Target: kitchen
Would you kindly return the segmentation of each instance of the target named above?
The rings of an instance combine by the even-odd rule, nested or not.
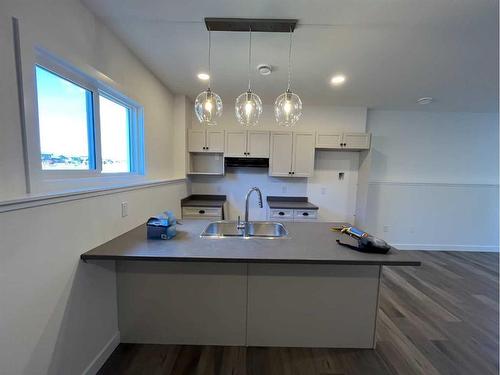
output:
[[[297,373],[394,374],[498,374],[498,3],[487,0],[434,3],[306,2],[295,3],[198,1],[182,2],[96,0],[0,1],[0,275],[2,282],[0,297],[0,374],[68,374],[211,373],[266,374]],[[379,238],[392,246],[387,254],[368,253],[338,244],[337,239],[355,247],[365,238]],[[173,239],[148,239],[146,221],[167,211],[171,216],[154,219],[172,224],[168,233],[161,225],[154,229]],[[352,226],[351,237],[334,230]],[[358,242],[355,228],[367,232]],[[219,117],[218,96],[223,104]]]

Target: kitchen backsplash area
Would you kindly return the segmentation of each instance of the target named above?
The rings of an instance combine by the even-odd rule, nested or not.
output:
[[[353,152],[342,152],[322,151],[316,150],[314,177],[308,178],[280,178],[268,176],[268,170],[263,168],[227,168],[225,176],[190,176],[191,194],[226,194],[229,208],[229,219],[235,219],[244,212],[244,198],[247,190],[254,185],[260,187],[264,195],[285,196],[306,196],[313,202],[321,208],[319,212],[319,220],[326,221],[344,221],[353,222],[356,202],[356,194],[359,159],[359,153]],[[256,209],[251,211],[252,219],[259,220],[266,220],[266,206],[262,209]],[[339,179],[339,173],[344,174]]]

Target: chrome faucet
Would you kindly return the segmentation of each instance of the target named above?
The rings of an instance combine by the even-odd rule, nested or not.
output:
[[[258,193],[259,200],[259,204],[260,208],[263,208],[262,194],[259,188],[257,187],[252,187],[247,193],[245,197],[245,214],[244,221],[242,222],[240,221],[240,217],[238,216],[237,228],[239,229],[243,229],[244,231],[244,236],[247,236],[247,225],[249,221],[249,198],[252,192],[255,191]]]

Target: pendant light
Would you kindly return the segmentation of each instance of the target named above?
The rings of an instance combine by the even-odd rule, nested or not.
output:
[[[194,110],[199,121],[201,123],[208,126],[212,126],[216,125],[216,119],[221,116],[223,108],[222,101],[219,95],[212,91],[210,87],[211,81],[211,32],[209,28],[208,33],[208,88],[197,96],[195,100]]]
[[[249,44],[248,67],[248,90],[237,97],[235,104],[235,113],[237,120],[241,125],[248,126],[253,126],[257,124],[261,114],[262,114],[262,103],[260,97],[256,94],[252,92],[251,87],[251,52],[252,32],[250,27],[249,32]]]
[[[299,96],[291,91],[291,62],[292,40],[293,31],[290,29],[289,55],[288,58],[288,82],[286,91],[282,94],[278,96],[275,102],[274,107],[275,118],[279,125],[287,127],[293,126],[299,119],[302,113],[302,102]]]

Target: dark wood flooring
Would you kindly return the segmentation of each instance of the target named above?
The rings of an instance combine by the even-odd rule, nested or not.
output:
[[[276,375],[287,374],[307,375],[394,374],[426,374],[481,375],[498,374],[499,368],[499,320],[498,254],[491,253],[441,252],[416,252],[412,255],[422,261],[422,267],[384,267],[377,330],[378,341],[376,350],[228,347],[121,344],[100,370],[99,375],[110,374],[180,374]]]

